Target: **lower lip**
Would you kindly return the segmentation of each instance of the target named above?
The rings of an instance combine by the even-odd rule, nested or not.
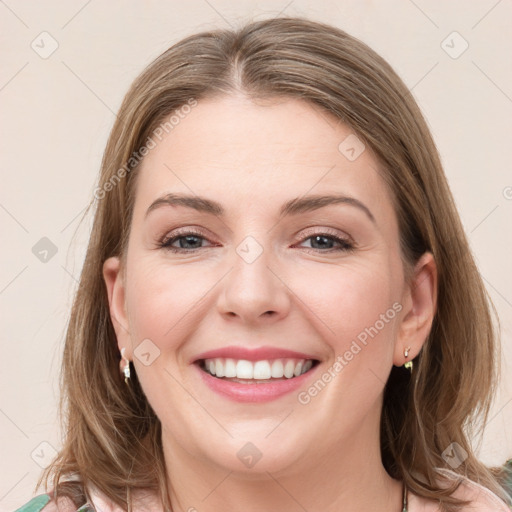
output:
[[[314,374],[318,364],[305,373],[297,377],[265,383],[244,384],[215,377],[203,370],[196,363],[194,365],[199,373],[202,380],[210,389],[217,393],[229,398],[234,401],[239,402],[266,402],[270,401],[297,390],[302,385]]]

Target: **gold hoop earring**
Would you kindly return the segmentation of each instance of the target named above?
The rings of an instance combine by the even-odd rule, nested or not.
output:
[[[413,366],[413,362],[411,361],[407,361],[403,366],[409,370],[412,374]],[[411,347],[407,347],[404,351],[404,355],[407,360],[409,353]]]
[[[131,374],[130,371],[130,361],[124,355],[125,350],[124,346],[121,350],[121,354],[120,369],[121,372],[124,376],[125,383],[128,385]]]

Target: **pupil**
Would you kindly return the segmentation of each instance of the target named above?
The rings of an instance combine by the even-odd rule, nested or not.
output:
[[[189,235],[184,237],[185,241],[185,245],[191,243],[193,246],[194,244],[194,240],[196,240],[196,247],[197,245],[197,241],[199,237],[193,235]],[[183,249],[183,243],[180,243],[180,245]]]
[[[332,243],[332,239],[331,241],[328,237],[322,235],[318,235],[314,237],[314,243],[315,243],[320,240],[327,241],[327,245],[328,244]],[[323,245],[321,242],[320,247],[320,248],[325,247],[325,242]]]

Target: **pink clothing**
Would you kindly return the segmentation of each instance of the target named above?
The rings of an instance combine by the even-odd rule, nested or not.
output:
[[[463,476],[463,481],[457,490],[453,493],[454,497],[469,500],[471,504],[464,508],[463,512],[510,512],[512,508],[506,505],[499,497],[483,486]],[[408,497],[408,512],[440,512],[439,504],[431,500],[427,500],[409,492]],[[139,495],[133,508],[133,512],[163,512],[161,505],[150,495]],[[96,512],[125,512],[119,507],[115,505],[95,490],[91,489],[91,496]],[[79,512],[69,499],[63,499],[58,506],[53,500],[41,509],[41,512]],[[442,468],[436,468],[443,475],[456,479],[461,476],[450,470]],[[86,507],[81,507],[79,511],[87,511]]]
[[[510,512],[512,508],[506,505],[502,499],[501,499],[488,489],[477,483],[467,478],[463,477],[463,481],[457,490],[453,493],[453,497],[465,500],[470,500],[471,504],[462,509],[465,512]],[[439,505],[434,501],[421,498],[409,492],[408,503],[408,512],[440,512]],[[450,470],[442,468],[435,468],[438,472],[449,477],[457,479],[461,476]]]

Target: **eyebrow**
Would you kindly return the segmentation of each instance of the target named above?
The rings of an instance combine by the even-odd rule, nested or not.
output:
[[[341,195],[309,195],[287,201],[280,209],[280,217],[294,215],[319,209],[330,205],[339,204],[346,204],[355,207],[364,212],[369,219],[376,224],[375,218],[369,208],[359,200],[352,197]],[[213,200],[198,196],[181,194],[170,193],[157,199],[151,204],[146,212],[146,217],[151,212],[163,206],[182,206],[193,209],[200,212],[211,214],[221,217],[225,214],[225,210],[221,204]]]

